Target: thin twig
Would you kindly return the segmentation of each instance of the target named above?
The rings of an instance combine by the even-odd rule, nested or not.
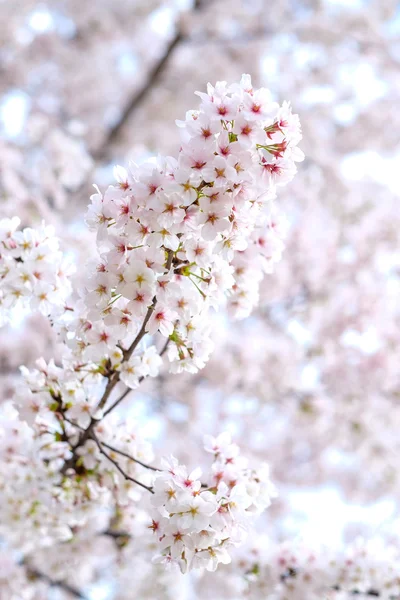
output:
[[[157,302],[157,298],[155,296],[151,305],[148,310],[141,328],[136,337],[129,350],[124,353],[124,360],[129,360],[130,357],[140,341],[144,337],[147,324],[156,306]],[[103,418],[116,408],[124,399],[128,395],[131,390],[129,387],[103,414]],[[165,272],[168,273],[171,269],[173,258],[173,252],[170,250],[168,250],[168,256],[165,268]],[[169,343],[169,338],[161,351],[160,356],[162,356],[165,352]],[[145,378],[144,376],[140,376],[138,383],[140,384]]]
[[[154,310],[157,303],[157,298],[155,296],[150,307],[148,309],[140,330],[139,331],[136,337],[131,345],[128,350],[124,352],[124,360],[128,362],[133,353],[136,348],[146,333],[146,327],[149,320]],[[165,269],[169,270],[168,265]]]
[[[74,426],[82,431],[85,431],[85,429],[78,424],[72,421],[64,415],[63,416],[64,421],[65,421]]]
[[[132,388],[127,388],[123,394],[105,411],[103,417],[105,417],[119,405],[132,390],[133,392]],[[139,380],[138,382],[139,384],[144,380],[144,376],[142,376]]]
[[[104,442],[99,440],[100,444],[105,447],[114,452],[131,460],[136,463],[137,463],[145,468],[158,472],[160,469],[154,467],[143,462],[138,459],[135,458],[129,454],[114,447]]]
[[[146,333],[145,329],[148,321],[154,309],[156,302],[156,298],[154,298],[152,304],[149,308],[141,328],[128,350],[124,354],[124,360],[128,360],[139,343]],[[105,390],[95,412],[102,409],[105,405],[112,391],[120,379],[120,373],[116,370],[109,379]],[[88,426],[85,431],[84,430],[73,448],[73,453],[88,440],[94,427],[100,420],[92,417]],[[117,404],[115,402],[113,406],[104,413],[103,417],[111,411]],[[69,468],[71,461],[70,461],[64,465],[63,471]]]
[[[92,431],[91,437],[95,442],[99,449],[100,453],[106,457],[116,468],[126,480],[130,481],[140,486],[148,491],[153,494],[154,492],[152,487],[146,485],[141,482],[130,476],[120,467],[119,463],[115,460],[107,453],[103,449],[101,444],[93,432]]]
[[[163,356],[167,350],[168,347],[171,340],[169,339],[171,338],[168,338],[161,351],[160,352],[160,356]]]
[[[106,416],[116,408],[127,396],[132,390],[133,392],[132,388],[127,388],[117,400],[104,412],[103,417],[103,418]],[[160,352],[160,356],[164,355],[167,349],[170,342],[170,341],[169,337],[164,345],[164,346]],[[139,383],[140,385],[145,378],[145,376],[141,376],[138,381],[138,385]]]

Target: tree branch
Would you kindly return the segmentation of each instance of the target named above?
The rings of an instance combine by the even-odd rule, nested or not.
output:
[[[76,450],[84,444],[91,436],[94,426],[101,420],[92,417],[88,426],[82,433],[72,450],[74,455],[71,460],[64,464],[62,472],[64,472],[71,466],[74,461]],[[146,333],[145,329],[156,304],[156,298],[154,298],[152,304],[149,308],[146,315],[141,328],[130,347],[124,354],[124,360],[128,360]],[[109,379],[105,390],[95,412],[102,409],[105,405],[112,391],[120,379],[120,373],[116,370]],[[107,414],[118,404],[120,400],[116,403],[115,403],[105,412],[103,416]],[[129,389],[122,395],[125,397],[130,389]],[[144,379],[142,377],[139,381]]]
[[[132,388],[127,388],[123,394],[105,411],[103,416],[105,417],[106,416],[118,406],[132,390]],[[138,383],[140,384],[144,379],[144,376],[140,376]]]
[[[98,161],[106,159],[109,152],[109,148],[116,140],[132,114],[146,98],[160,78],[169,60],[175,49],[180,43],[186,39],[186,35],[180,30],[178,23],[178,28],[172,39],[167,43],[164,53],[156,63],[151,68],[148,74],[146,81],[138,92],[134,94],[123,110],[122,116],[114,126],[110,128],[100,147],[93,152],[93,157]],[[204,0],[195,0],[193,6],[193,12],[197,12],[203,8]]]
[[[76,598],[83,600],[88,600],[86,596],[79,590],[73,586],[63,581],[56,581],[47,575],[36,569],[28,565],[29,564],[21,563],[26,567],[28,578],[39,579],[45,581],[52,587],[58,587],[62,590],[70,594]]]
[[[76,450],[80,447],[90,438],[94,436],[93,430],[95,426],[102,419],[97,419],[92,416],[89,425],[81,434],[77,442],[72,448],[72,452],[73,456],[69,460],[65,462],[60,472],[65,474],[69,468],[73,468],[76,461]],[[123,353],[123,360],[127,362],[142,339],[146,334],[146,326],[154,310],[157,303],[157,298],[155,295],[151,305],[148,309],[142,325],[140,329],[128,350]],[[106,388],[100,401],[96,408],[95,412],[103,409],[112,391],[120,379],[120,371],[114,371],[112,375],[108,375],[109,378],[107,383]],[[173,259],[173,250],[167,249],[167,259],[165,267],[165,273],[169,272],[171,268]],[[130,390],[129,387],[115,403],[104,413],[103,417],[110,413],[126,396]],[[143,382],[144,376],[139,379],[139,383]],[[167,343],[162,351],[165,352]]]
[[[159,469],[154,467],[145,463],[144,463],[138,459],[135,458],[127,453],[116,448],[104,442],[99,440],[99,443],[103,446],[114,452],[123,456],[144,467],[145,468],[158,472],[161,470]]]
[[[158,80],[176,46],[182,41],[183,37],[182,33],[178,31],[172,39],[167,45],[164,53],[159,61],[151,68],[146,81],[137,94],[133,96],[126,106],[119,121],[108,131],[107,135],[99,149],[92,154],[97,161],[103,160],[107,157],[110,146],[115,142],[131,115],[147,96],[150,92],[152,88]]]
[[[141,482],[130,476],[120,467],[119,463],[115,460],[107,453],[103,449],[101,444],[93,432],[91,434],[91,439],[93,439],[98,447],[101,454],[105,456],[116,468],[125,479],[134,483],[140,486],[148,491],[153,494],[154,492],[152,487],[146,485]]]

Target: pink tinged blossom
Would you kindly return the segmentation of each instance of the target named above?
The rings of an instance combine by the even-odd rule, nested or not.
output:
[[[167,196],[166,194],[160,194],[149,203],[149,206],[159,213],[157,220],[158,224],[164,227],[169,227],[176,223],[182,223],[185,217],[185,210],[179,206],[182,204],[181,196],[177,194],[171,194]]]
[[[200,531],[207,528],[210,516],[216,511],[216,502],[211,499],[205,500],[200,496],[194,496],[192,499],[180,506],[180,512],[177,518],[177,524],[185,530],[196,531]]]
[[[128,361],[124,361],[119,367],[120,377],[121,381],[129,388],[134,389],[139,386],[139,381],[140,377],[144,376],[146,370],[143,366],[142,359],[140,356],[132,356]]]
[[[214,454],[218,454],[222,453],[227,452],[232,443],[231,435],[227,432],[225,432],[216,437],[208,435],[204,435],[204,447],[206,451]]]
[[[125,289],[130,301],[128,305],[129,309],[133,315],[138,316],[144,315],[147,309],[151,304],[154,294],[152,288],[148,288],[140,287],[134,284],[127,284]]]
[[[134,305],[144,305],[148,303],[148,298],[151,298],[154,292],[155,286],[155,275],[152,269],[148,268],[145,262],[139,261],[132,261],[124,272],[124,279],[116,288],[117,292],[121,294],[126,298],[133,301]]]
[[[184,206],[188,206],[196,201],[198,194],[196,188],[201,184],[201,173],[187,167],[181,166],[174,171],[174,182],[171,186],[171,189],[179,194],[180,198],[180,204]]]
[[[172,225],[167,228],[165,227],[161,227],[151,235],[151,242],[156,248],[160,248],[162,246],[175,252],[176,252],[179,246],[179,238],[176,234],[179,230],[176,226]]]
[[[283,158],[272,160],[269,158],[264,156],[261,160],[260,165],[262,174],[270,180],[272,184],[279,185],[285,185],[292,180],[296,172],[296,168],[293,162]]]
[[[147,332],[153,336],[158,330],[163,336],[167,337],[173,333],[174,327],[174,321],[176,320],[177,316],[175,312],[171,310],[166,306],[158,303],[155,308],[148,322],[147,327]]]
[[[86,469],[91,470],[95,468],[99,461],[100,455],[98,447],[94,440],[91,440],[86,441],[84,446],[80,447],[77,451],[82,461],[83,465]]]
[[[96,287],[86,295],[86,302],[89,307],[97,306],[102,308],[107,305],[111,298],[111,293],[112,287],[110,284],[110,279],[108,275],[99,273],[94,280]]]
[[[127,237],[129,242],[133,247],[140,246],[146,243],[149,235],[152,231],[151,226],[147,222],[143,222],[143,216],[140,221],[134,220],[134,219],[129,221],[126,226]]]
[[[218,119],[226,121],[231,121],[235,119],[238,109],[238,102],[236,98],[229,98],[228,96],[220,94],[222,96],[216,95],[210,96],[202,95],[202,97],[205,114],[214,119]]]
[[[213,152],[206,147],[197,144],[192,146],[183,147],[180,154],[179,161],[180,166],[190,169],[196,177],[201,178],[203,177],[203,171],[214,158]]]
[[[87,334],[87,339],[91,347],[86,352],[93,358],[97,358],[106,355],[108,355],[110,350],[116,345],[118,341],[118,337],[112,331],[105,327],[100,325],[97,326],[90,329]]]
[[[149,346],[144,352],[142,356],[142,364],[144,371],[144,375],[152,377],[157,377],[161,368],[163,361],[157,350],[155,346]]]
[[[173,481],[160,477],[156,479],[153,487],[154,489],[154,493],[151,499],[152,506],[158,507],[165,506],[168,513],[174,512],[179,503],[179,488]]]
[[[212,162],[207,167],[203,169],[203,179],[207,182],[214,182],[218,185],[225,184],[229,181],[235,181],[237,173],[231,163],[233,161],[227,161],[225,157],[221,156],[216,156]]]
[[[173,477],[176,478],[174,477],[180,476],[181,473],[183,468],[179,463],[178,459],[171,455],[172,456],[165,456],[161,459],[161,463],[162,469],[168,473]]]
[[[113,171],[114,177],[116,180],[119,186],[122,190],[126,191],[130,188],[130,184],[129,177],[127,170],[121,166],[117,165],[118,166],[115,166]]]
[[[191,139],[197,140],[204,145],[212,145],[215,139],[215,135],[219,132],[220,128],[218,122],[208,117],[203,113],[200,113],[196,111],[189,111],[186,115],[186,120],[177,122],[179,127],[180,127],[184,130],[182,135],[184,144]]]
[[[251,94],[244,94],[244,114],[247,119],[258,121],[265,120],[275,115],[279,107],[278,103],[272,102],[271,95],[269,91],[263,88],[255,91]]]
[[[185,548],[185,545],[187,541],[184,531],[177,527],[174,527],[171,532],[164,536],[160,544],[160,548],[164,551],[167,547],[172,558],[180,558]]]
[[[185,473],[178,479],[178,483],[184,490],[197,492],[201,486],[199,479],[201,476],[202,472],[200,468],[197,468],[188,475]]]
[[[187,240],[184,244],[184,248],[189,261],[197,264],[198,266],[206,268],[210,263],[212,248],[211,244],[209,242],[201,240],[191,239]]]
[[[226,547],[222,545],[221,546],[213,547],[208,548],[205,552],[205,569],[212,572],[216,571],[217,568],[220,563],[225,565],[231,563],[231,558]]]
[[[135,322],[133,313],[128,308],[128,307],[123,310],[121,310],[113,304],[114,305],[110,308],[110,312],[104,317],[104,321],[106,325],[114,330],[118,336],[122,339],[129,333],[136,330],[138,324]]]
[[[203,224],[202,231],[202,237],[207,241],[213,241],[219,233],[228,231],[230,228],[230,223],[227,218],[229,214],[229,209],[222,207],[216,207],[208,201],[204,201],[202,204],[202,211],[199,215],[198,220],[199,224]]]
[[[243,114],[239,114],[235,120],[233,127],[233,132],[237,137],[240,144],[242,148],[250,148],[254,141],[263,142],[262,128],[257,121],[251,120],[246,118]]]
[[[6,242],[10,240],[12,236],[19,226],[21,221],[20,221],[19,217],[14,216],[11,219],[7,218],[0,220],[0,242]]]

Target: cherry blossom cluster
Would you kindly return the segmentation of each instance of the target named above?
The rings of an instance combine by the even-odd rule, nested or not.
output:
[[[155,510],[151,527],[159,542],[160,554],[154,561],[168,564],[176,563],[184,573],[192,569],[204,568],[209,571],[215,571],[219,563],[227,564],[231,561],[228,548],[242,542],[250,517],[261,513],[270,503],[275,494],[275,490],[269,478],[269,470],[266,464],[257,469],[250,468],[246,459],[240,456],[238,446],[231,443],[230,435],[226,433],[214,438],[206,435],[205,450],[213,454],[214,461],[205,479],[201,481],[202,472],[199,467],[189,474],[185,466],[179,464],[174,457],[163,461],[163,470],[155,476],[153,487],[154,494],[151,500]]]
[[[211,570],[230,560],[228,549],[243,542],[249,522],[269,505],[275,493],[266,464],[256,468],[239,455],[239,450],[227,434],[206,439],[206,451],[213,455],[213,464],[203,479],[199,468],[191,473],[174,458],[161,461],[161,470],[152,464],[154,452],[138,432],[137,425],[115,411],[130,390],[138,387],[144,378],[158,376],[164,353],[168,353],[171,372],[195,372],[204,366],[213,348],[209,333],[212,311],[229,301],[239,317],[248,313],[257,301],[259,274],[269,272],[283,249],[284,221],[273,203],[277,187],[289,181],[295,172],[295,161],[303,158],[296,146],[301,137],[297,116],[292,116],[288,104],[280,108],[265,90],[254,90],[248,75],[239,84],[228,87],[224,81],[208,87],[198,111],[190,111],[179,125],[183,142],[177,159],[160,157],[143,165],[115,169],[117,184],[93,195],[87,216],[88,226],[96,232],[96,255],[78,275],[66,307],[62,292],[54,327],[62,344],[61,361],[39,359],[33,369],[20,368],[25,381],[11,403],[3,404],[0,431],[0,532],[10,545],[31,553],[33,548],[74,542],[80,531],[92,523],[100,512],[118,516],[122,509],[132,510],[146,495],[152,502],[154,539],[160,555],[154,559],[164,564],[176,563],[183,572],[200,568]],[[43,289],[50,301],[64,275],[58,245],[50,239],[48,230],[10,235],[6,227],[2,246],[13,251],[12,237],[21,238],[19,256],[12,258],[18,269],[34,260],[52,266],[56,283]],[[34,285],[41,286],[49,273],[33,270]],[[68,281],[61,290],[70,290]]]
[[[281,108],[266,89],[253,89],[249,75],[244,75],[240,84],[229,86],[224,82],[218,82],[215,87],[208,85],[207,93],[198,93],[201,99],[200,108],[187,112],[185,121],[178,121],[182,136],[182,143],[178,158],[161,157],[138,166],[132,163],[128,171],[120,167],[115,168],[117,184],[93,195],[87,216],[88,226],[97,232],[99,259],[93,265],[81,293],[82,309],[79,314],[79,324],[73,323],[75,352],[86,360],[113,355],[118,344],[125,349],[142,328],[151,335],[158,333],[168,342],[168,356],[172,373],[185,370],[194,372],[203,367],[213,349],[208,333],[210,307],[217,308],[228,298],[236,316],[246,316],[257,302],[259,281],[281,256],[286,221],[273,204],[277,188],[291,180],[296,171],[295,161],[303,159],[297,145],[301,137],[298,116],[292,114],[287,102]]]
[[[1,404],[0,411],[0,534],[6,541],[8,545],[28,553],[39,545],[47,545],[56,541],[66,540],[72,537],[71,527],[82,519],[85,511],[82,507],[83,503],[76,503],[74,511],[68,500],[71,490],[63,486],[58,472],[67,451],[67,446],[56,432],[41,426],[37,433],[24,421],[20,419],[18,413],[9,402]],[[59,510],[55,510],[55,503],[59,506]]]
[[[149,494],[151,478],[149,464],[154,458],[150,444],[139,434],[137,424],[127,418],[122,424],[113,414],[102,421],[89,439],[77,449],[77,458],[74,473],[63,474],[63,468],[71,457],[73,447],[78,439],[77,431],[68,420],[62,418],[62,409],[57,398],[56,386],[50,390],[53,397],[53,406],[39,412],[31,426],[22,419],[10,402],[4,402],[0,408],[0,533],[11,546],[27,552],[37,548],[75,539],[77,532],[86,527],[100,513],[113,511],[116,505],[121,507],[140,500],[142,493]]]
[[[92,416],[100,420],[104,414],[98,404],[104,390],[104,379],[105,371],[102,366],[95,363],[75,364],[67,360],[59,368],[52,359],[48,363],[40,358],[36,363],[36,368],[32,369],[20,368],[26,385],[20,387],[16,394],[15,399],[19,406],[21,415],[29,424],[44,418],[52,418],[57,415],[70,421],[79,428],[84,429],[89,426]],[[122,364],[119,373],[121,381],[131,389],[136,387],[139,383],[139,377],[156,376],[162,359],[156,352],[154,346],[150,346],[139,355]],[[114,355],[112,365],[119,366],[123,359],[122,353],[118,355],[118,363]]]
[[[115,415],[109,416],[96,425],[89,439],[78,446],[79,436],[69,418],[62,418],[63,410],[59,399],[60,384],[57,380],[57,366],[41,364],[32,377],[40,375],[42,388],[32,392],[43,396],[47,391],[52,399],[46,410],[39,410],[30,426],[9,403],[1,405],[0,450],[0,532],[12,546],[30,552],[36,548],[62,543],[76,543],[78,533],[87,529],[91,522],[98,520],[100,507],[105,514],[124,509],[128,511],[150,491],[153,516],[150,526],[156,537],[159,554],[153,560],[164,564],[177,563],[182,572],[202,568],[214,571],[220,563],[230,563],[229,548],[242,544],[250,522],[268,506],[275,494],[266,464],[255,468],[239,455],[239,447],[231,442],[230,434],[222,434],[217,438],[206,436],[205,450],[213,454],[214,460],[206,477],[201,479],[201,469],[190,472],[173,457],[161,461],[162,471],[151,465],[154,457],[150,444],[138,434],[136,424],[128,419],[121,423]],[[72,470],[68,465],[75,447],[77,456]],[[102,529],[108,530],[107,518]]]
[[[59,240],[55,237],[53,227],[43,225],[34,229],[30,228],[19,229],[20,220],[17,216],[12,219],[0,219],[0,325],[7,323],[13,315],[13,309],[20,309],[29,308],[33,310],[38,310],[45,316],[54,316],[62,312],[67,298],[71,291],[69,276],[71,272],[71,265],[67,262],[59,248]]]
[[[223,586],[229,586],[227,592],[232,600],[251,598],[255,600],[350,600],[350,598],[379,598],[385,600],[397,600],[400,596],[400,555],[398,543],[384,537],[375,537],[368,539],[359,538],[342,548],[312,547],[304,542],[296,541],[274,544],[264,536],[260,536],[256,541],[246,545],[239,549],[230,566],[232,573],[223,577]],[[215,579],[209,583],[214,589],[220,585]],[[207,581],[202,581],[203,589],[207,586]]]

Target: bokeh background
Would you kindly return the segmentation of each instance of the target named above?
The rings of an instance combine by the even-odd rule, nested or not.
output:
[[[27,0],[0,1],[0,216],[19,215],[26,226],[45,220],[54,225],[67,250],[83,261],[92,242],[82,220],[94,182],[104,186],[112,181],[112,165],[144,160],[157,153],[175,154],[180,147],[176,120],[198,104],[193,92],[216,80],[238,81],[242,73],[251,73],[254,84],[269,87],[277,101],[290,100],[302,123],[304,160],[296,177],[278,198],[291,223],[283,260],[263,284],[259,308],[251,318],[235,324],[220,315],[214,322],[216,349],[210,362],[198,376],[163,376],[134,394],[127,406],[151,440],[189,460],[202,433],[230,429],[238,442],[269,462],[280,496],[269,513],[269,531],[278,539],[300,536],[336,545],[361,533],[385,535],[395,530],[400,490],[399,468],[400,448],[399,328],[400,268],[399,236],[400,154],[400,8],[397,0],[169,0],[52,0],[46,3]],[[50,329],[37,318],[17,317],[13,326],[1,331],[0,362],[2,399],[8,398],[19,382],[18,366],[57,353]],[[105,575],[97,585],[95,572],[91,598],[111,598]],[[190,442],[183,449],[178,442],[184,434]]]

